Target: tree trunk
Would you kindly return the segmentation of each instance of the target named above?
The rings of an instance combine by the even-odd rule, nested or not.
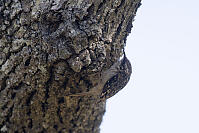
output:
[[[132,26],[132,21],[140,4],[140,0],[60,0],[1,0],[0,3],[0,132],[19,133],[25,132],[36,133],[57,133],[92,133],[99,132],[99,128],[105,109],[105,101],[99,101],[99,98],[92,95],[74,97],[69,95],[90,91],[99,81],[100,73],[111,67],[120,57],[126,41],[127,36],[131,30]]]

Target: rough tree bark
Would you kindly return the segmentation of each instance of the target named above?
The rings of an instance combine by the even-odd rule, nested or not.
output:
[[[132,27],[132,22],[138,8],[141,0],[32,0],[1,0],[0,3],[0,132],[20,133],[24,132],[37,133],[63,132],[70,133],[76,132],[83,133],[92,133],[99,132],[99,128],[105,109],[105,101],[97,102],[99,99],[93,96],[71,97],[66,95],[88,91],[98,83],[100,72],[105,71],[119,59],[122,54],[122,49],[124,48],[127,36],[130,32]]]

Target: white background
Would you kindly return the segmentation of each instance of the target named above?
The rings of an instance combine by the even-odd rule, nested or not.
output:
[[[107,109],[101,127],[101,133],[199,133],[199,0],[142,0],[142,5],[138,10],[137,15],[133,24],[134,26],[131,33],[127,39],[127,43],[126,52],[128,57],[131,61],[133,68],[133,73],[130,81],[124,89],[107,102]]]

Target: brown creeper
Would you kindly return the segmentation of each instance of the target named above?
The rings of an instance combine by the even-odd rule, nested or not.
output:
[[[70,96],[76,96],[93,95],[97,95],[100,99],[104,100],[109,98],[113,96],[125,87],[129,80],[132,72],[132,68],[130,62],[127,58],[124,52],[124,56],[123,59],[118,61],[112,65],[109,69],[101,73],[100,81],[99,81],[98,85],[93,88],[88,92],[82,92],[82,93],[67,95]]]
[[[119,67],[117,71],[116,75],[115,75],[108,80],[105,84],[102,90],[100,97],[102,99],[107,99],[113,96],[121,90],[126,86],[130,78],[132,72],[132,68],[130,62],[127,58],[124,52],[124,56],[123,58],[120,62]]]

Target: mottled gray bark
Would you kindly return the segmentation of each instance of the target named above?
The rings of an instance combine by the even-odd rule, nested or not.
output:
[[[99,132],[99,128],[105,109],[105,101],[97,102],[100,100],[94,96],[72,97],[66,95],[88,91],[96,85],[99,81],[100,72],[107,70],[112,65],[120,58],[127,36],[131,30],[132,26],[132,21],[140,4],[140,0],[32,0],[1,0],[0,3],[0,132],[20,133],[25,132],[37,133],[41,132],[50,133],[60,132],[73,133],[92,133]]]

